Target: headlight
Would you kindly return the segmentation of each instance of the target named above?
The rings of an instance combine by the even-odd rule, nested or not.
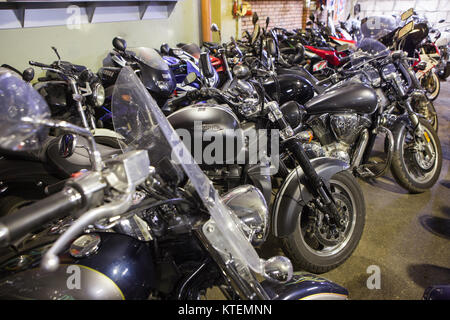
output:
[[[222,201],[230,208],[241,221],[244,233],[254,246],[258,246],[265,242],[268,233],[269,211],[264,197],[260,190],[251,185],[242,185],[231,190],[222,197]]]
[[[96,83],[93,87],[92,92],[93,104],[94,102],[95,107],[100,107],[104,104],[105,98],[105,92],[104,88],[100,83]]]

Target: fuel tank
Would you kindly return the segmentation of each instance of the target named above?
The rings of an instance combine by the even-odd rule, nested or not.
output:
[[[277,75],[277,79],[280,87],[280,94],[279,101],[280,105],[292,100],[297,102],[300,104],[304,104],[314,96],[314,90],[312,85],[310,81],[304,77],[298,74],[285,72]],[[266,92],[274,99],[277,91],[277,84],[272,78],[268,78],[263,85]]]
[[[360,114],[371,114],[375,112],[377,108],[377,96],[375,91],[371,88],[359,83],[349,83],[336,88],[332,88],[313,98],[305,104],[306,109],[309,114],[336,113],[349,112]]]
[[[244,134],[239,121],[237,117],[229,107],[221,105],[209,104],[197,104],[185,107],[169,115],[168,120],[182,139],[186,146],[191,152],[195,160],[201,167],[210,166],[223,166],[223,164],[235,164],[244,148]]]
[[[139,241],[128,236],[114,233],[89,233],[74,241],[69,249],[60,256],[60,267],[54,272],[45,272],[38,269],[43,255],[53,243],[55,236],[46,236],[26,245],[28,247],[18,253],[3,254],[0,266],[0,299],[24,299],[57,300],[99,299],[103,300],[118,299],[147,299],[151,289],[156,286],[154,262],[151,249],[147,243]]]

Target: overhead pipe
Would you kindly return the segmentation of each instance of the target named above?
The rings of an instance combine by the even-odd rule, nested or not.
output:
[[[210,0],[201,0],[201,11],[202,31],[202,39],[204,43],[206,41],[211,42],[212,40],[212,33],[210,29],[211,27],[211,5]]]

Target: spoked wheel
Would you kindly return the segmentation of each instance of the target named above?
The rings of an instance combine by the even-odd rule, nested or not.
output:
[[[330,181],[330,190],[335,200],[338,211],[342,220],[343,228],[338,230],[334,224],[328,222],[328,217],[311,203],[307,206],[304,206],[299,218],[294,232],[281,240],[283,249],[295,266],[307,271],[315,273],[322,273],[337,267],[345,261],[353,252],[360,240],[364,228],[365,220],[365,206],[363,194],[356,180],[349,172],[343,171],[334,175]]]
[[[420,193],[429,189],[434,185],[438,178],[441,170],[442,162],[442,152],[440,142],[436,133],[427,121],[420,119],[424,134],[419,136],[410,126],[397,126],[394,130],[395,143],[391,169],[393,176],[400,185],[412,193]]]
[[[436,74],[435,72],[430,72],[429,74],[423,77],[421,83],[423,87],[426,91],[426,95],[429,99],[433,101],[434,100],[438,97],[440,90],[440,83],[439,78]]]

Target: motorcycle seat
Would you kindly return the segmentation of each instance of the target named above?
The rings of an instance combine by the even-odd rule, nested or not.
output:
[[[59,171],[69,176],[84,169],[91,170],[91,164],[87,147],[88,144],[85,138],[78,136],[77,146],[73,154],[66,158],[61,157],[59,153],[59,138],[54,138],[49,144],[46,153],[48,162]],[[109,146],[104,143],[103,144],[97,143],[97,147],[104,161],[122,153],[120,149]]]

